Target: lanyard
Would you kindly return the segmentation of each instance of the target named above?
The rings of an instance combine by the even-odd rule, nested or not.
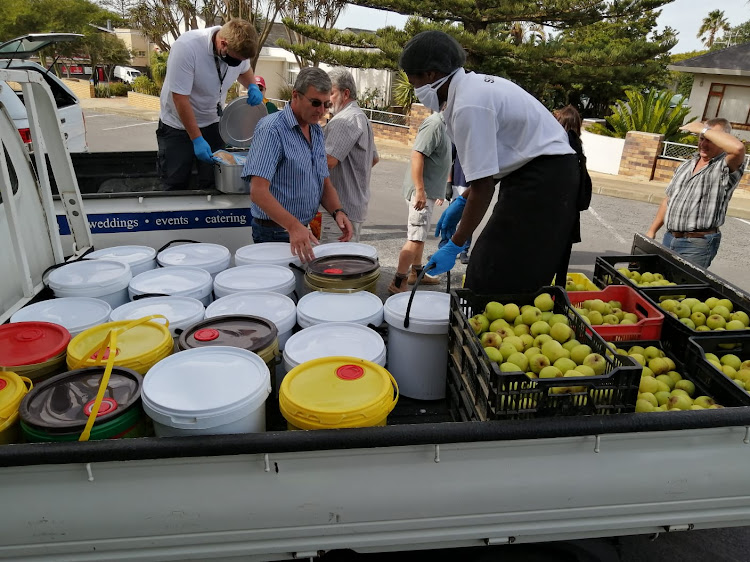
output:
[[[223,110],[221,106],[221,96],[223,81],[228,71],[228,65],[223,75],[221,75],[219,58],[217,54],[214,54],[214,59],[218,78],[220,83],[219,86],[219,98],[217,102],[217,114],[220,118],[223,114]]]

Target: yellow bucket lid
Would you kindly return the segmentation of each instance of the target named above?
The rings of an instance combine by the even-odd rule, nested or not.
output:
[[[371,426],[386,418],[398,401],[398,387],[396,381],[386,369],[372,362],[359,358],[339,356],[315,359],[298,365],[285,376],[280,388],[279,404],[281,412],[290,424],[303,429],[315,429]]]
[[[8,423],[15,421],[19,406],[23,398],[31,387],[31,382],[28,378],[20,376],[14,372],[10,371],[0,371],[0,431],[4,429]]]
[[[142,321],[125,320],[102,324],[84,331],[73,338],[68,347],[68,365],[72,368],[79,368],[103,364],[107,358],[109,349],[99,358],[98,347],[102,345],[111,330],[117,330],[117,345],[115,365],[134,369],[143,374],[141,367],[152,365],[159,360],[170,354],[173,347],[173,340],[168,326],[157,321]]]

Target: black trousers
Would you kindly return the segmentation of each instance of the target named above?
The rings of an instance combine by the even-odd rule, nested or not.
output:
[[[185,130],[174,128],[164,124],[160,119],[156,133],[158,148],[158,158],[157,163],[159,175],[165,190],[186,190],[190,188],[190,177],[195,163],[197,167],[198,189],[209,189],[214,187],[214,165],[199,161],[194,155],[192,142]],[[224,148],[226,144],[221,137],[219,130],[219,122],[200,128],[201,133],[213,151]]]
[[[538,157],[502,179],[500,183],[497,203],[483,232],[475,243],[467,270],[465,286],[479,294],[530,292],[550,283],[564,260],[568,260],[571,237],[578,213],[576,203],[579,181],[578,161],[576,155]]]

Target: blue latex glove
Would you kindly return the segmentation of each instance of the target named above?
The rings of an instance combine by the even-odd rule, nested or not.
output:
[[[457,257],[463,249],[450,240],[433,254],[431,258],[424,267],[425,271],[431,275],[436,276],[449,271],[454,267]]]
[[[263,100],[263,96],[256,84],[250,84],[248,87],[248,91],[247,102],[249,105],[254,106],[261,104]]]
[[[195,156],[201,161],[209,163],[215,162],[217,159],[213,156],[212,151],[210,146],[205,139],[201,135],[192,140],[194,151]]]
[[[466,198],[461,196],[456,198],[442,214],[437,223],[435,233],[435,237],[440,237],[444,240],[449,240],[455,233],[466,203]]]

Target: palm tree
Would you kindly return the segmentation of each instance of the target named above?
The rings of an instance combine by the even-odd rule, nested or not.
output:
[[[715,42],[716,34],[720,31],[728,32],[731,28],[728,21],[725,17],[724,11],[720,10],[713,10],[702,20],[702,24],[696,36],[701,39],[709,49]],[[707,37],[703,38],[705,34]]]

